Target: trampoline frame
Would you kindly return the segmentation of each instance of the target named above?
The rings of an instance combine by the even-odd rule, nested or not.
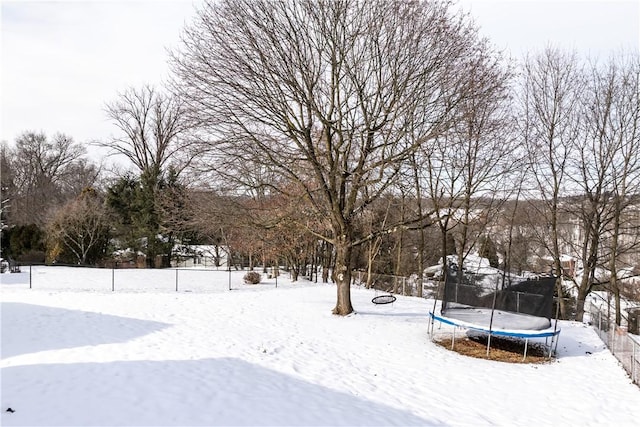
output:
[[[556,307],[555,321],[551,328],[551,318],[543,317],[549,321],[549,327],[542,329],[538,328],[526,329],[511,329],[494,325],[494,313],[499,312],[508,313],[512,315],[518,315],[531,316],[530,314],[520,313],[507,310],[500,310],[496,309],[496,299],[498,291],[498,282],[496,282],[495,289],[493,293],[493,303],[491,307],[483,306],[476,308],[484,308],[490,310],[490,318],[488,324],[482,323],[475,323],[458,319],[453,316],[449,317],[446,315],[447,311],[444,299],[445,292],[443,292],[449,273],[449,265],[445,269],[445,279],[439,288],[438,295],[444,295],[440,300],[446,309],[440,308],[441,315],[435,315],[436,308],[439,297],[434,298],[433,310],[429,311],[430,323],[428,326],[428,334],[433,341],[434,329],[434,324],[436,320],[454,327],[452,337],[452,351],[455,343],[455,334],[456,328],[476,331],[487,334],[487,358],[490,354],[491,336],[511,337],[525,340],[523,362],[526,358],[529,339],[536,338],[545,338],[545,344],[548,349],[548,356],[549,360],[557,350],[558,338],[561,330],[558,327],[558,321],[559,307]],[[551,337],[551,343],[548,342]]]
[[[433,311],[429,311],[430,320],[429,331],[429,335],[433,340],[435,321],[453,326],[452,340],[451,349],[453,350],[455,342],[455,334],[456,328],[460,328],[470,330],[486,333],[488,335],[487,346],[487,357],[490,351],[491,336],[511,337],[525,339],[525,344],[523,358],[525,361],[527,353],[529,339],[534,338],[545,338],[545,344],[548,349],[547,357],[551,358],[552,354],[557,351],[558,340],[561,329],[557,327],[557,318],[553,328],[549,328],[541,330],[522,330],[494,329],[487,326],[479,325],[461,321],[457,319],[448,317],[443,315],[436,315]],[[551,337],[551,343],[547,342]]]

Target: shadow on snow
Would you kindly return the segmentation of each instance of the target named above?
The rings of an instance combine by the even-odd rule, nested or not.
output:
[[[123,342],[161,330],[171,325],[157,322],[83,311],[21,303],[9,302],[2,302],[0,306],[1,342],[0,354],[3,359],[19,355],[43,351]]]
[[[2,413],[2,425],[138,425],[294,425],[298,426],[341,425],[444,425],[441,420],[426,420],[406,411],[370,401],[358,396],[334,390],[234,358],[175,361],[130,361],[99,363],[56,364],[9,367],[2,370],[2,407],[12,407],[16,413]],[[40,390],[35,396],[32,390]]]

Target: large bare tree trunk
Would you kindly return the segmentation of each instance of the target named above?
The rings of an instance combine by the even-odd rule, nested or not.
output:
[[[591,289],[592,275],[590,274],[585,274],[581,279],[579,286],[576,302],[576,313],[575,320],[581,322],[583,318],[585,310],[585,306],[586,300]]]
[[[599,233],[594,231],[600,229],[598,222],[589,215],[584,224],[584,228],[588,233],[582,244],[583,274],[579,285],[576,306],[576,321],[583,321],[585,302],[593,286],[598,260],[598,253],[600,240]]]
[[[345,236],[340,236],[336,241],[335,249],[336,249],[335,269],[334,274],[337,286],[337,300],[336,305],[333,310],[333,314],[340,315],[347,315],[353,311],[350,289],[351,281],[351,258],[352,252],[351,241]]]

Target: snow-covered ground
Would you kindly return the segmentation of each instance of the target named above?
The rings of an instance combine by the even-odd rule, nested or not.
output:
[[[27,272],[1,275],[1,424],[38,426],[283,425],[436,425],[467,426],[485,425],[640,426],[640,392],[591,328],[581,323],[562,321],[557,360],[544,364],[511,364],[464,357],[433,344],[427,335],[428,313],[434,301],[400,296],[393,305],[372,305],[373,290],[354,288],[351,295],[357,313],[343,318],[331,315],[337,289],[332,284],[292,283],[281,275],[276,289],[274,278],[253,286],[241,284],[242,273],[218,272],[178,272],[185,277],[176,293],[174,272],[114,271],[115,292],[111,292],[111,270],[42,267],[33,271],[31,290]]]

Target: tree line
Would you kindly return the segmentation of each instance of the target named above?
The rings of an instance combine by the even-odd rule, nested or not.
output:
[[[317,1],[284,2],[229,0],[204,5],[184,31],[181,46],[170,54],[172,80],[164,87],[129,88],[105,106],[119,136],[99,143],[128,159],[133,166],[126,174],[104,178],[98,167],[85,160],[82,147],[67,136],[27,132],[2,149],[3,252],[77,263],[99,263],[123,248],[145,254],[149,266],[168,265],[175,243],[205,243],[226,249],[233,258],[264,266],[286,264],[295,275],[312,265],[337,282],[336,315],[351,313],[350,285],[353,268],[402,275],[416,274],[421,281],[425,268],[452,253],[461,263],[472,251],[482,253],[496,265],[514,272],[541,270],[540,260],[549,257],[552,271],[562,277],[565,253],[578,258],[576,317],[581,320],[587,296],[598,283],[612,291],[620,304],[620,271],[638,267],[640,191],[640,60],[637,52],[617,52],[609,58],[589,61],[551,46],[513,63],[481,37],[471,17],[452,10],[447,2]],[[605,284],[597,275],[602,268],[610,272]],[[567,293],[558,279],[558,296]]]

